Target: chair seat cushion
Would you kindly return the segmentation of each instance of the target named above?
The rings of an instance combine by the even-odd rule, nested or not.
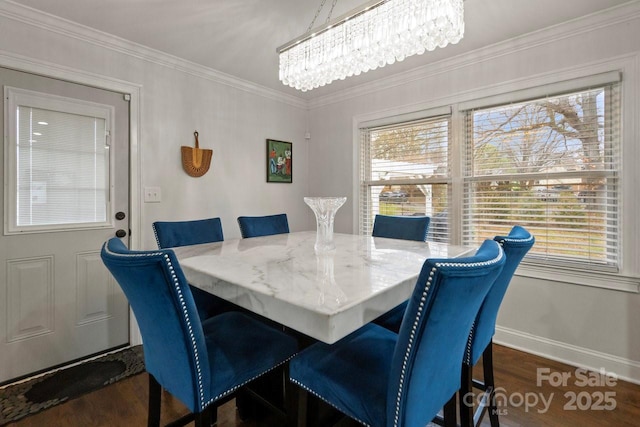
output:
[[[334,344],[317,343],[309,347],[296,356],[290,363],[290,377],[293,382],[331,404],[344,413],[362,423],[373,426],[386,426],[386,407],[388,381],[397,335],[377,325],[368,324]]]
[[[227,312],[205,320],[202,325],[205,337],[212,374],[211,383],[211,397],[216,400],[232,392],[240,386],[290,359],[297,351],[297,342],[295,338],[260,321],[239,312]]]

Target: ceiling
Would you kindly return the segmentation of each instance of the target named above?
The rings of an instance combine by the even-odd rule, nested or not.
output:
[[[322,0],[13,0],[13,1],[172,55],[263,86],[307,99],[330,94],[357,85],[457,55],[628,2],[628,0],[465,0],[465,36],[458,44],[409,58],[404,61],[304,93],[282,85],[278,79],[278,59],[275,48],[306,32]],[[366,0],[338,0],[332,16],[336,17],[368,1]],[[324,23],[332,0],[328,0],[314,26]]]

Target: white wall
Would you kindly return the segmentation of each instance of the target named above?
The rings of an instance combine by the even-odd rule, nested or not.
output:
[[[632,189],[639,183],[640,171],[637,165],[638,126],[640,115],[638,86],[640,82],[640,4],[636,3],[616,11],[612,11],[489,47],[464,56],[431,65],[335,95],[313,100],[310,109],[310,156],[316,160],[310,167],[309,183],[313,195],[349,195],[349,202],[336,217],[336,230],[356,233],[357,203],[357,176],[352,172],[357,166],[357,130],[354,123],[434,107],[450,105],[499,93],[612,70],[623,70],[624,141],[626,157],[624,178],[628,196],[623,216],[625,236],[624,248],[632,264],[637,264],[638,217],[632,207],[636,207]],[[622,377],[640,382],[640,336],[636,327],[640,321],[640,294],[540,279],[533,278],[519,276],[514,279],[501,309],[496,341],[577,365],[612,371]],[[629,268],[627,274],[635,275],[637,284],[638,268]]]
[[[307,127],[306,104],[300,100],[258,87],[148,49],[30,11],[15,10],[15,5],[0,3],[0,66],[26,64],[27,69],[45,70],[49,67],[59,74],[67,68],[73,76],[78,74],[120,81],[140,87],[139,135],[140,187],[156,186],[161,188],[162,202],[139,204],[140,217],[139,242],[142,248],[156,248],[151,225],[155,220],[179,220],[221,216],[226,239],[240,236],[236,218],[240,215],[257,215],[287,212],[292,231],[306,229],[311,225],[312,214],[302,200],[308,193],[308,144],[304,138]],[[294,175],[292,184],[266,184],[266,138],[293,142]],[[200,148],[214,149],[213,160],[209,172],[201,178],[190,177],[183,171],[180,156],[180,145],[194,146],[194,130],[199,132]]]
[[[287,212],[291,230],[307,229],[308,208],[303,201],[308,189],[307,168],[307,144],[304,138],[307,123],[305,110],[263,97],[165,69],[153,69],[153,82],[143,83],[142,156],[142,169],[143,185],[161,186],[163,203],[158,204],[144,203],[142,230],[150,230],[152,221],[163,219],[185,219],[220,215],[227,238],[240,236],[236,218],[240,215],[260,215]],[[292,184],[266,183],[266,138],[293,142],[294,172]],[[214,152],[210,171],[201,178],[192,178],[183,172],[179,154],[180,145],[193,145],[193,130],[198,130],[201,148],[212,148]],[[155,243],[146,237],[145,244],[150,245]]]

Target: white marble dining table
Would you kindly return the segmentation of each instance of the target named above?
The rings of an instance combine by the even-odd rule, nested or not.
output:
[[[424,261],[428,258],[450,258],[463,256],[472,252],[473,248],[433,242],[423,242],[334,233],[335,250],[325,254],[316,254],[314,250],[316,231],[306,231],[173,248],[189,283],[244,308],[323,342],[333,343],[406,300],[411,294]]]

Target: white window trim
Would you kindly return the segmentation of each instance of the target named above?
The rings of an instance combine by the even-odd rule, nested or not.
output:
[[[636,277],[631,277],[617,274],[571,268],[553,267],[527,262],[523,262],[518,268],[516,275],[519,276],[578,285],[634,293],[640,293],[640,280]]]
[[[4,147],[4,178],[5,182],[4,199],[4,235],[18,235],[22,234],[79,230],[114,228],[112,202],[114,195],[113,175],[114,171],[114,160],[113,146],[109,150],[109,187],[105,222],[89,223],[29,226],[17,226],[15,209],[16,203],[16,179],[15,146],[12,142],[17,132],[16,111],[18,106],[25,105],[32,107],[100,118],[104,119],[107,133],[113,132],[114,107],[108,105],[13,87],[5,86],[4,93],[5,126]]]
[[[581,90],[585,88],[603,86],[622,81],[621,71],[614,71],[565,80],[539,86],[523,89],[516,90],[465,102],[462,102],[457,105],[457,110],[463,110],[480,109],[498,105],[508,104],[512,102],[521,102],[524,100],[542,98],[549,96]]]
[[[609,104],[616,113],[612,120],[606,120],[615,130],[609,129],[610,134],[615,132],[619,139],[612,140],[613,146],[622,151],[622,137],[620,133],[621,112],[619,108],[622,102],[620,97],[622,76],[620,72],[611,72],[596,75],[513,92],[466,103],[459,104],[460,111],[470,119],[464,143],[469,154],[473,149],[469,146],[475,124],[475,112],[480,111],[491,111],[497,109],[508,108],[513,105],[534,105],[549,98],[561,98],[573,93],[583,93],[602,90],[614,98],[616,104]],[[612,217],[607,216],[606,221],[615,222],[617,231],[614,242],[607,239],[608,244],[616,244],[616,256],[612,258],[606,253],[604,259],[590,263],[588,259],[568,259],[564,257],[549,256],[547,260],[543,261],[549,254],[530,253],[526,258],[525,265],[538,264],[542,266],[568,268],[577,271],[586,270],[595,273],[618,273],[621,262],[619,256],[620,250],[621,226],[618,215],[612,213]],[[500,179],[516,181],[520,179],[537,180],[548,176],[557,179],[572,177],[612,179],[617,181],[622,165],[622,157],[614,154],[611,165],[614,169],[606,168],[602,171],[542,172],[534,172],[500,175]],[[493,175],[477,175],[473,173],[465,172],[464,182],[469,185],[493,179]],[[620,207],[622,200],[622,195],[618,184],[615,184],[615,208]],[[468,226],[474,229],[474,219],[465,217]],[[553,221],[557,218],[541,214],[540,220],[548,219]],[[607,117],[612,114],[609,109],[603,112]],[[475,162],[467,158],[466,162],[470,165]],[[467,193],[466,198],[473,196]],[[615,91],[608,89],[615,87]]]
[[[621,174],[620,245],[623,256],[618,273],[587,271],[577,268],[563,268],[522,262],[515,275],[532,278],[632,293],[640,293],[640,265],[635,258],[640,252],[640,221],[635,219],[640,211],[640,198],[634,194],[634,183],[640,179],[640,172],[634,172],[637,166],[632,163],[640,157],[640,137],[640,53],[634,53],[572,68],[502,83],[433,100],[429,103],[407,106],[355,116],[352,121],[353,173],[353,199],[360,201],[360,173],[359,166],[360,140],[359,129],[370,123],[388,123],[389,119],[403,122],[405,116],[415,118],[415,114],[452,106],[452,139],[458,148],[464,132],[462,126],[463,117],[462,110],[474,105],[483,105],[520,91],[525,92],[546,85],[550,87],[578,81],[603,78],[607,79],[622,74],[621,100],[622,104],[621,143],[622,157]],[[461,191],[461,175],[452,169],[453,181],[450,220],[451,244],[459,244],[460,232],[458,224],[460,220],[459,215],[462,198],[456,191]],[[361,206],[357,206],[353,218],[353,229],[358,231]],[[452,160],[458,161],[459,156],[452,154]],[[452,164],[452,168],[461,166]],[[563,86],[556,86],[556,91]]]
[[[353,157],[354,161],[354,165],[353,169],[354,173],[353,180],[354,186],[352,194],[353,200],[357,201],[356,209],[353,221],[353,229],[359,232],[362,228],[360,222],[360,213],[364,207],[360,204],[362,203],[360,181],[362,176],[362,172],[360,168],[361,142],[361,129],[365,128],[378,127],[399,123],[450,115],[453,116],[452,106],[424,106],[417,109],[408,109],[406,108],[389,110],[385,113],[376,113],[372,115],[354,117],[353,123],[354,149]],[[440,178],[439,181],[450,181],[450,178]]]
[[[456,114],[449,105],[445,106],[434,106],[426,105],[416,109],[412,109],[408,107],[397,109],[387,111],[387,114],[381,113],[376,113],[372,115],[355,117],[353,121],[354,151],[353,157],[355,162],[353,182],[355,183],[355,187],[353,194],[353,200],[357,200],[357,205],[353,212],[353,229],[360,231],[362,227],[360,225],[360,212],[364,208],[361,204],[362,199],[361,197],[360,182],[362,175],[360,168],[360,161],[361,145],[360,130],[364,128],[380,127],[397,123],[406,122],[450,115],[452,124],[451,129],[451,134],[455,135],[458,131],[455,127]],[[449,236],[451,244],[459,244],[459,240],[453,241],[458,226],[454,226],[450,229]],[[452,221],[448,222],[457,224],[459,221],[458,213],[459,209],[455,209],[451,214]],[[462,184],[452,182],[450,177],[438,179],[451,182],[452,190],[453,191]],[[457,164],[459,160],[450,158],[449,161],[452,166]],[[457,201],[449,200],[453,205],[458,203]]]

